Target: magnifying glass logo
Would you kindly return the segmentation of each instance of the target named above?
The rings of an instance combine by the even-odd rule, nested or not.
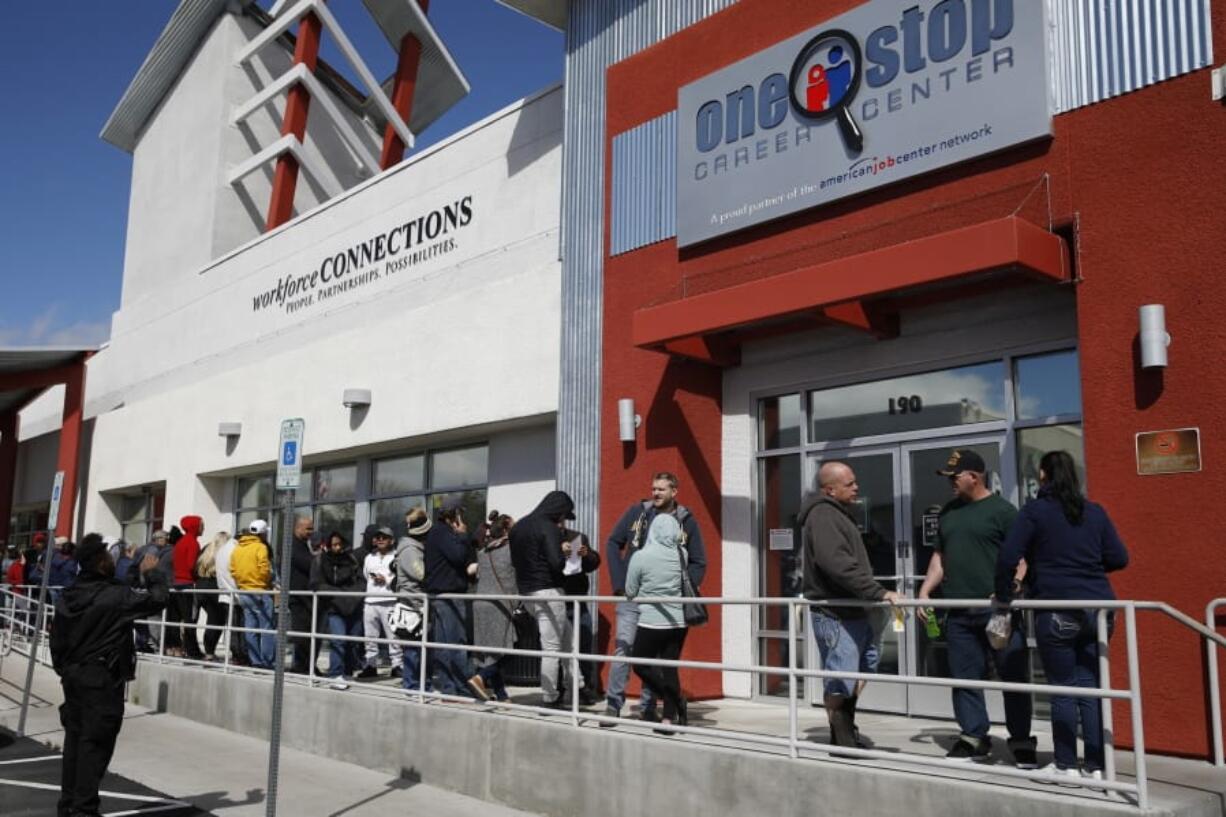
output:
[[[863,134],[849,107],[858,91],[861,80],[862,54],[858,41],[850,32],[839,29],[828,29],[816,35],[802,48],[791,69],[789,80],[790,102],[800,117],[816,122],[835,118],[845,145],[857,155],[863,148]]]

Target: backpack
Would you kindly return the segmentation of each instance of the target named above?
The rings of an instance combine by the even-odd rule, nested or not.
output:
[[[653,509],[653,502],[649,500],[642,500],[640,514],[632,526],[632,536],[629,544],[631,550],[638,550],[643,547],[648,526],[646,522],[648,514]],[[685,523],[691,515],[685,506],[677,504],[673,514],[682,528],[681,545],[684,550],[688,544],[688,537],[684,528]]]

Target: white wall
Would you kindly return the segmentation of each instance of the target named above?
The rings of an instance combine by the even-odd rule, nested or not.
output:
[[[954,302],[903,315],[899,338],[881,342],[855,330],[831,328],[746,345],[742,351],[742,366],[726,370],[723,382],[722,464],[723,574],[722,592],[726,596],[752,597],[758,595],[758,552],[754,530],[756,515],[754,480],[755,420],[758,393],[817,385],[832,386],[854,379],[892,376],[896,369],[916,365],[951,366],[1033,344],[1073,341],[1078,337],[1073,291],[1055,286],[1006,291],[1001,295]],[[724,662],[754,662],[756,658],[751,607],[726,607],[723,618],[722,645]],[[724,691],[728,696],[747,697],[753,694],[752,679],[740,673],[724,673]]]
[[[555,489],[555,427],[552,425],[497,435],[490,438],[488,511],[497,510],[518,519],[533,510],[547,492]]]
[[[165,480],[167,519],[192,511],[210,518],[226,508],[216,475],[271,468],[281,420],[294,415],[305,418],[307,461],[322,455],[462,438],[464,431],[550,416],[557,410],[561,266],[558,259],[561,93],[558,89],[513,107],[191,275],[153,300],[138,300],[118,312],[111,344],[89,362],[85,410],[95,421],[88,476],[89,495]],[[378,264],[379,279],[294,312],[279,308],[254,310],[252,299],[284,276],[317,269],[320,260],[444,205],[471,195],[473,220],[445,238],[456,241],[452,250],[390,275]],[[491,506],[510,512],[532,507],[553,484],[553,432],[552,427],[491,437]],[[59,406],[48,398],[31,407],[22,425],[58,427]],[[372,405],[359,414],[342,407],[342,391],[351,387],[371,389]],[[104,529],[115,520],[92,498],[85,509],[85,525]],[[216,434],[219,422],[240,422],[244,431],[233,445]]]

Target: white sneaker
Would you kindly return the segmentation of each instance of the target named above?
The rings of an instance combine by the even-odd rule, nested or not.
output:
[[[1097,769],[1095,770],[1082,770],[1080,774],[1085,781],[1097,781],[1101,782],[1104,778],[1103,771]],[[1104,792],[1107,790],[1103,788],[1091,785],[1087,785],[1087,787],[1095,791]]]
[[[1066,787],[1081,787],[1083,778],[1081,773],[1077,767],[1062,768],[1051,762],[1040,771],[1050,780],[1043,781]]]
[[[336,680],[329,683],[329,688],[334,690],[343,691],[350,689],[350,684],[342,680]]]

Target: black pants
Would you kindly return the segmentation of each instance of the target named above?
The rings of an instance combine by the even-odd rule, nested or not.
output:
[[[60,708],[61,723],[65,731],[62,762],[61,795],[56,812],[61,816],[78,812],[97,814],[100,806],[99,788],[108,767],[122,723],[124,690],[123,685],[89,686],[66,679],[62,681],[65,701]]]
[[[299,632],[314,632],[314,626],[311,615],[312,607],[309,599],[301,599],[292,596],[289,604],[290,614],[290,629]],[[292,664],[291,671],[308,674],[310,662],[310,639],[306,637],[290,637],[289,641],[292,646]]]
[[[644,627],[640,624],[636,631],[632,657],[674,660],[679,659],[687,634],[687,628],[656,629]],[[636,664],[633,668],[635,673],[664,703],[663,717],[673,720],[683,705],[679,677],[677,668],[641,665]]]
[[[245,633],[238,629],[232,629],[229,647],[231,664],[246,665],[250,663],[247,650]],[[243,628],[245,619],[243,607],[238,603],[238,594],[233,594],[234,603],[230,605],[222,605],[223,609],[230,610],[230,627],[235,628]]]
[[[203,641],[205,655],[213,656],[222,635],[228,614],[228,610],[221,602],[216,594],[203,594],[196,597],[201,608],[205,611],[207,627]],[[216,580],[201,579],[197,584],[198,589],[216,590]]]
[[[196,617],[195,594],[178,592],[171,594],[167,612],[168,623],[165,644],[167,648],[183,648],[188,658],[202,658],[196,631]],[[183,585],[175,589],[191,589],[192,585]]]

